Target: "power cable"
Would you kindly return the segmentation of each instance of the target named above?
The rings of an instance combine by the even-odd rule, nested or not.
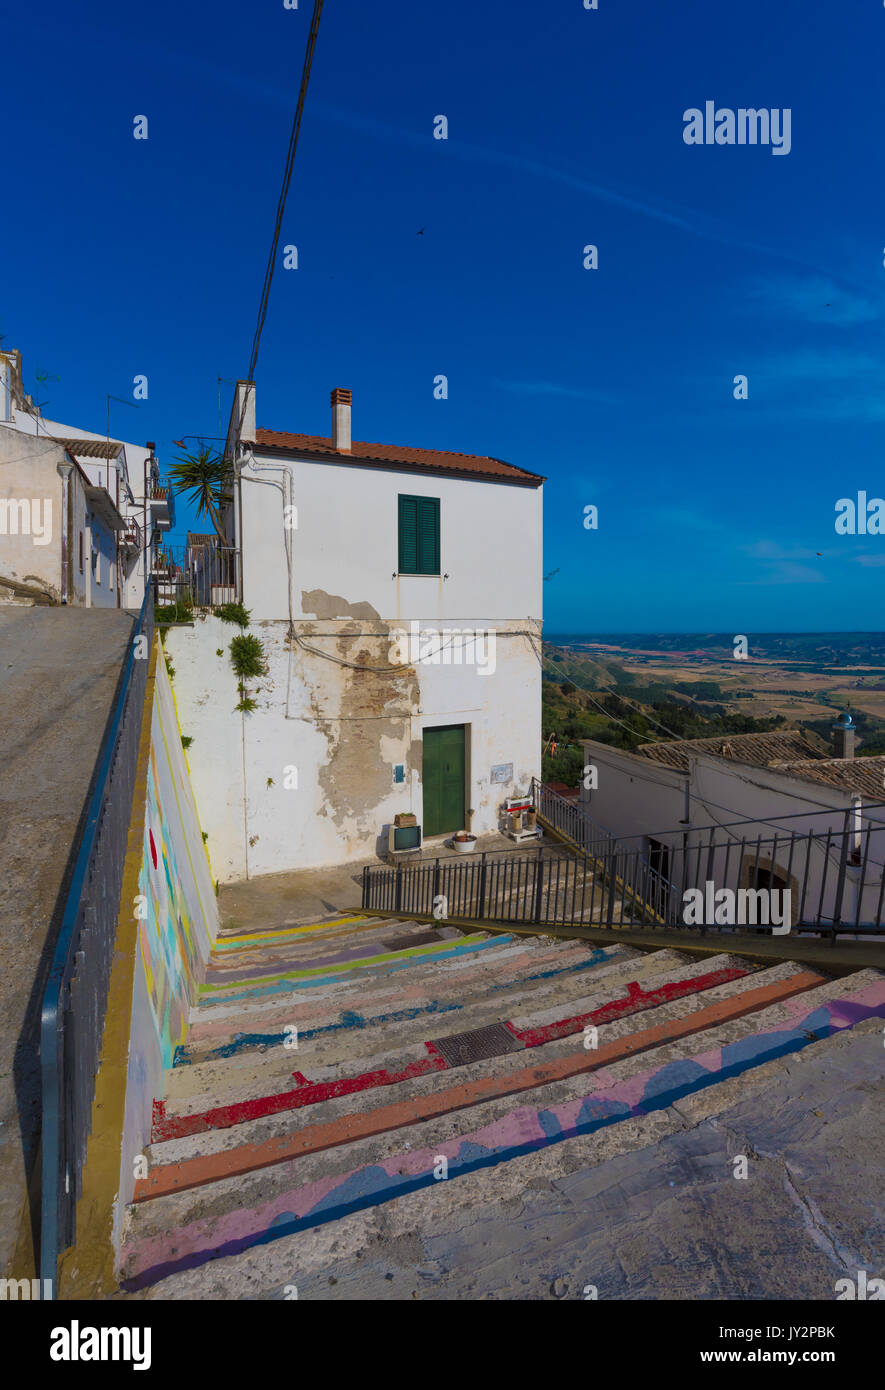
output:
[[[293,166],[315,46],[323,4],[323,0],[315,0],[297,105],[293,121],[271,246],[267,264],[256,326],[253,338],[250,361],[246,379],[253,381],[262,331],[267,311],[269,296],[275,265],[278,243]]]

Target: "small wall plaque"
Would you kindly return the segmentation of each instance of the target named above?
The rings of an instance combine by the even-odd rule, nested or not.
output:
[[[513,764],[494,765],[491,769],[491,783],[506,783],[513,780]]]
[[[405,766],[400,764],[401,765],[394,765],[393,771],[394,777],[393,775],[394,784],[402,784],[405,780]]]

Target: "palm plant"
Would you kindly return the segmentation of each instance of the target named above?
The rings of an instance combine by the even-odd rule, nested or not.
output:
[[[219,511],[229,500],[230,468],[224,457],[207,446],[201,446],[195,452],[179,454],[169,470],[170,476],[176,488],[196,507],[198,514],[209,518],[222,544],[227,543]]]

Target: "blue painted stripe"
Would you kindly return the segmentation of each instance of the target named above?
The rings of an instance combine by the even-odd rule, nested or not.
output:
[[[305,1040],[352,1028],[359,1029],[403,1021],[410,1021],[422,1014],[435,1014],[461,1010],[462,1004],[444,1004],[440,1001],[433,1001],[427,1005],[378,1015],[367,1018],[355,1012],[344,1011],[337,1022],[301,1032],[298,1038]],[[283,1033],[237,1033],[231,1041],[202,1054],[198,1047],[178,1046],[173,1063],[175,1067],[230,1057],[249,1049],[282,1044],[287,1036]],[[474,1001],[498,992],[541,980],[545,980],[593,968],[609,960],[618,953],[610,948],[598,948],[580,962],[535,973],[494,984],[474,997]]]

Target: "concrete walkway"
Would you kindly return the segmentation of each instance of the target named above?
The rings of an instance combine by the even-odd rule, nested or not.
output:
[[[28,1246],[27,1221],[23,1219],[27,1185],[37,1154],[40,1109],[39,1014],[42,991],[59,924],[63,893],[71,866],[71,857],[135,620],[126,610],[2,606],[0,612],[0,958],[0,1278],[10,1273],[17,1241]]]

